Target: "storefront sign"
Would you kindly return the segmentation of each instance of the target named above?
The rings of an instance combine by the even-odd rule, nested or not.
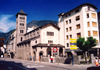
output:
[[[76,39],[70,39],[70,50],[76,50],[77,48],[76,43]]]

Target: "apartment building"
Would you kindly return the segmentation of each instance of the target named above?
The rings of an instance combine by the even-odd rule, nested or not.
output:
[[[96,38],[98,44],[99,42],[99,35],[98,31],[99,33],[98,26],[98,21],[97,12],[97,8],[93,5],[88,3],[84,3],[86,4],[83,4],[65,13],[62,13],[58,15],[59,17],[58,21],[58,25],[60,29],[60,44],[64,45],[66,49],[69,49],[70,47],[70,39],[77,39],[79,37],[85,37],[85,38],[90,36],[94,36],[92,37]]]
[[[100,12],[98,12],[99,41],[100,40]],[[100,42],[100,41],[99,42]]]

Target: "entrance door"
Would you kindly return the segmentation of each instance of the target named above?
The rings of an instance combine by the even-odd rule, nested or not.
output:
[[[60,47],[59,52],[59,56],[62,57],[63,55],[63,49],[64,48]]]
[[[50,55],[51,57],[51,48],[49,46],[47,49],[47,56]]]
[[[43,56],[43,52],[42,50],[39,54],[39,62],[41,60],[41,56]]]

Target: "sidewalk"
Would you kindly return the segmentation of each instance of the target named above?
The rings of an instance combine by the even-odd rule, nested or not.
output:
[[[63,63],[49,63],[49,62],[40,62],[40,61],[28,61],[28,60],[22,60],[22,59],[11,59],[11,58],[3,58],[3,59],[7,59],[11,61],[15,61],[15,62],[22,62],[23,63],[23,62],[30,62],[30,63],[39,63],[39,64],[52,65],[52,66],[57,66],[57,67],[64,67],[64,68],[68,68],[68,67],[86,67],[87,68],[87,67],[96,66],[94,64],[79,64],[79,65],[77,64],[72,65],[72,64],[63,64]],[[2,59],[2,58],[1,58]]]

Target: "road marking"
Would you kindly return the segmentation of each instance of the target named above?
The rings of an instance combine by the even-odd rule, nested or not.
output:
[[[34,68],[45,67],[41,65],[37,66],[31,66],[27,65],[27,68]]]
[[[12,70],[12,67],[8,66],[8,69],[11,70]]]

